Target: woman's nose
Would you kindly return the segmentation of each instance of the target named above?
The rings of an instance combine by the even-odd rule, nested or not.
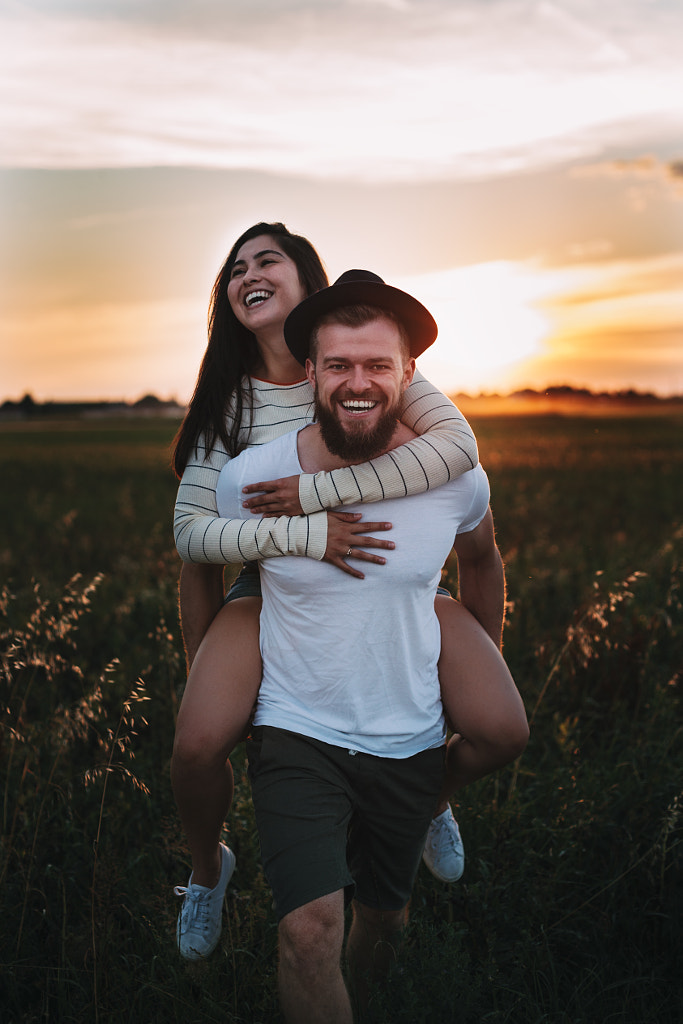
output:
[[[256,265],[251,265],[253,266],[248,266],[245,272],[244,279],[245,283],[252,283],[260,278],[260,268]]]

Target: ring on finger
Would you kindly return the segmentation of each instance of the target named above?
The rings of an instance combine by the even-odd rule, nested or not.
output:
[[[346,553],[345,557],[350,557],[352,552],[352,548],[350,547],[349,547]]]

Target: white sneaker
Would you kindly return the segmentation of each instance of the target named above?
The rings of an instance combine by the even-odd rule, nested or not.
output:
[[[216,947],[220,938],[222,926],[222,910],[225,892],[235,867],[236,859],[234,854],[228,847],[221,843],[221,870],[218,882],[214,888],[210,889],[193,883],[191,874],[187,887],[179,886],[174,887],[174,894],[185,898],[177,921],[177,943],[181,956],[189,960],[200,960],[210,955]]]
[[[458,826],[450,806],[447,806],[446,810],[432,820],[428,832],[422,859],[430,871],[437,879],[443,882],[454,882],[459,880],[463,874],[465,861],[464,849]]]

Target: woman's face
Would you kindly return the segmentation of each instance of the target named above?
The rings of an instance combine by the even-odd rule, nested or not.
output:
[[[238,252],[227,287],[228,298],[232,309],[239,322],[256,335],[265,330],[277,327],[281,329],[287,316],[296,305],[306,297],[300,281],[296,264],[283,250],[275,239],[268,235],[263,235],[245,242]]]

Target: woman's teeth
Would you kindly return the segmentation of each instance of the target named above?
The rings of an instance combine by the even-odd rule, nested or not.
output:
[[[246,296],[245,301],[245,306],[250,307],[268,299],[272,294],[271,292],[263,291],[255,291]]]

